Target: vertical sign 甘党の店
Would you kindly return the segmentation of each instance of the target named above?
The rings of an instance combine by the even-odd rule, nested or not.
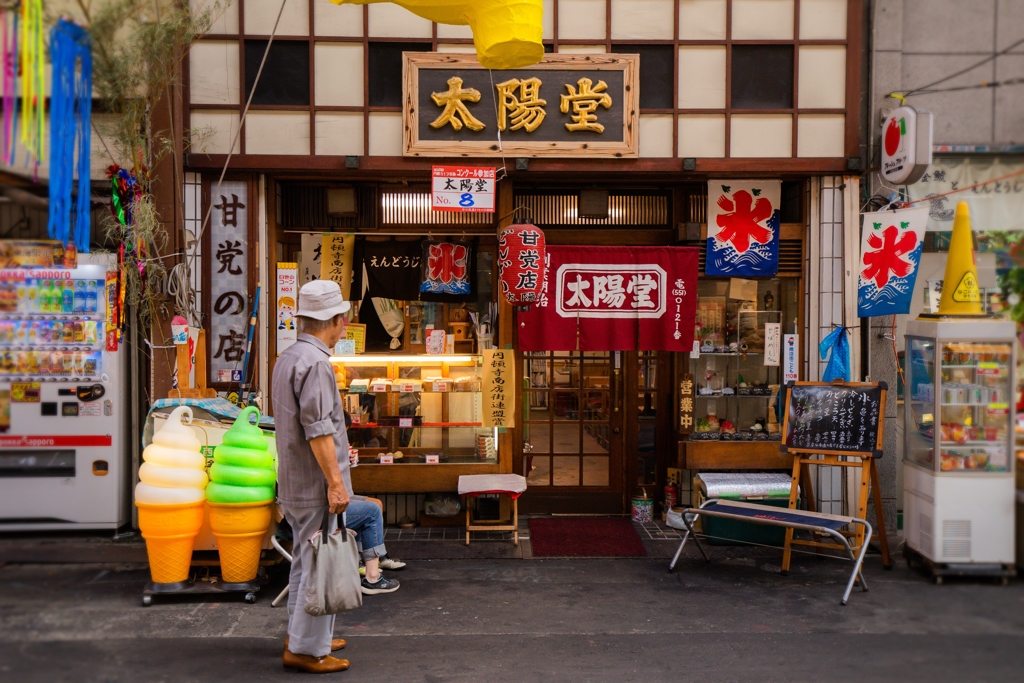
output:
[[[210,350],[208,366],[211,382],[242,382],[242,363],[246,348],[246,328],[249,316],[248,277],[249,250],[248,245],[247,183],[243,181],[224,181],[219,188],[211,187],[210,243],[213,257],[210,261],[210,304],[212,310],[207,313],[210,323]]]

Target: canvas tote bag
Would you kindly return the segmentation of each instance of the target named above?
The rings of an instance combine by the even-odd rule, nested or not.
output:
[[[352,610],[362,606],[361,580],[358,569],[359,557],[354,531],[346,529],[342,518],[338,529],[328,535],[330,512],[325,512],[321,530],[312,537],[309,542],[313,549],[311,566],[308,571],[305,587],[304,606],[305,612],[313,616],[322,616]]]

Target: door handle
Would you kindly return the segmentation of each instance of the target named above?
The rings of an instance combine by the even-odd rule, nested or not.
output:
[[[614,375],[614,383],[612,401],[613,399],[613,412],[617,413],[620,409],[620,394],[621,392],[619,379],[620,377],[620,370],[616,367],[613,371]]]
[[[614,434],[619,434],[621,430],[620,429],[619,427],[614,427],[613,430],[612,430]]]

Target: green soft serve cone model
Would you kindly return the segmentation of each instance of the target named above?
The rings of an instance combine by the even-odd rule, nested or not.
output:
[[[210,482],[206,490],[206,498],[212,503],[253,503],[273,500],[275,496],[276,473],[273,456],[269,450],[266,438],[257,426],[249,422],[250,415],[255,415],[258,423],[260,412],[256,407],[251,406],[242,410],[232,427],[224,434],[222,445],[215,447],[214,462],[210,470]]]

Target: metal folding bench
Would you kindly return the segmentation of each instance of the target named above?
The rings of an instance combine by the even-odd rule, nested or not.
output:
[[[678,549],[669,566],[669,572],[673,570],[691,534],[706,562],[711,561],[692,526],[692,521],[701,516],[715,517],[759,524],[778,526],[826,534],[836,539],[846,551],[854,565],[840,604],[846,605],[855,581],[859,578],[863,592],[868,590],[861,569],[872,534],[872,526],[865,520],[854,517],[780,508],[722,499],[709,499],[698,508],[688,508],[679,516],[686,530]],[[864,530],[863,539],[856,553],[846,537],[840,530],[852,524],[861,525]]]

